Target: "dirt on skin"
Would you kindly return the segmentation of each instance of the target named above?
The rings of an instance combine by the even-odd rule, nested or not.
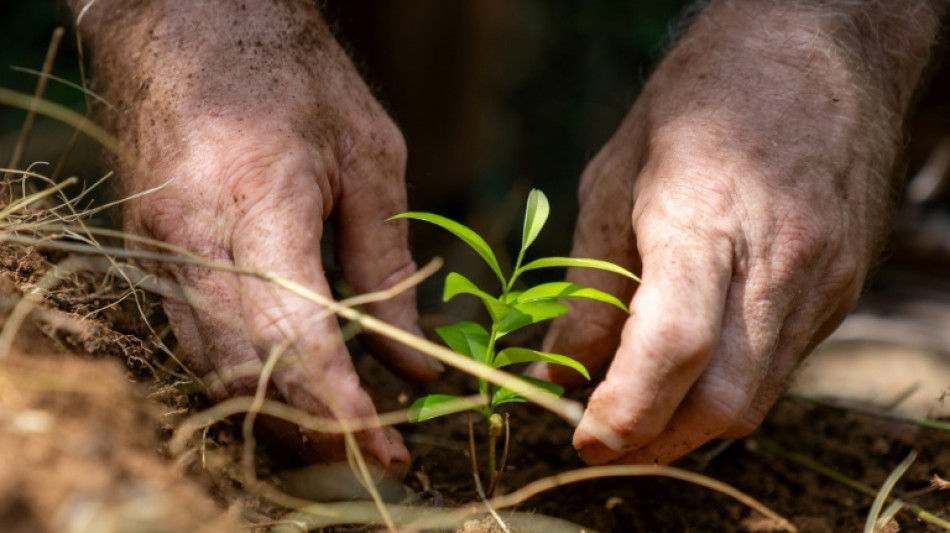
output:
[[[22,325],[12,350],[0,360],[0,523],[3,531],[236,531],[263,530],[287,512],[245,492],[212,460],[216,451],[233,455],[234,431],[212,431],[202,445],[210,454],[170,458],[164,448],[173,427],[186,415],[203,406],[202,400],[168,393],[168,381],[154,378],[171,368],[147,334],[121,280],[82,273],[61,282]],[[792,521],[804,533],[861,532],[872,498],[775,453],[776,446],[830,468],[876,489],[912,448],[920,455],[894,491],[900,497],[945,519],[950,518],[950,491],[931,487],[934,476],[950,479],[948,433],[788,398],[779,403],[759,431],[749,439],[710,446],[677,465],[734,485]],[[518,510],[556,516],[599,532],[776,532],[775,524],[724,495],[673,479],[646,477],[595,480],[557,488],[525,502]],[[428,491],[427,503],[448,506],[475,501],[465,415],[402,428],[415,462],[406,483],[410,492]],[[499,490],[504,493],[546,476],[584,466],[569,445],[573,429],[555,416],[525,404],[511,408],[513,440],[510,460]],[[22,294],[50,270],[51,259],[28,248],[0,246],[0,315],[5,321]],[[398,407],[423,393],[396,380],[369,357],[359,356],[358,367],[384,409]],[[934,532],[942,530],[901,511],[887,531]],[[452,372],[434,388],[440,392],[473,393],[472,379]],[[500,531],[491,519],[479,518],[460,524],[459,532]],[[358,526],[322,530],[336,533],[376,530]],[[261,454],[262,476],[267,476],[268,456]],[[484,444],[479,442],[479,455],[484,460]]]

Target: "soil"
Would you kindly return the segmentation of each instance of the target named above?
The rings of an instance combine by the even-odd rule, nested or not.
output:
[[[82,273],[65,279],[27,318],[11,351],[0,360],[0,519],[3,531],[266,531],[288,511],[242,489],[228,473],[239,452],[235,423],[222,423],[201,435],[200,452],[174,458],[165,447],[173,429],[187,415],[208,406],[202,398],[173,392],[174,370],[138,316],[155,310],[155,299],[133,300],[120,279]],[[713,445],[682,461],[678,466],[721,480],[749,494],[794,523],[802,533],[861,531],[873,498],[774,452],[777,447],[808,459],[876,489],[911,449],[919,458],[896,486],[896,495],[943,518],[950,518],[950,491],[930,488],[934,476],[950,479],[950,451],[947,434],[852,408],[833,407],[790,396],[779,403],[754,437]],[[604,479],[560,487],[525,502],[518,510],[562,518],[594,532],[756,532],[777,530],[772,523],[724,495],[674,479],[647,477]],[[477,501],[471,472],[466,417],[461,415],[402,429],[414,458],[406,490],[423,494],[428,505],[452,506]],[[570,447],[571,428],[556,417],[531,406],[516,405],[510,410],[513,435],[510,460],[499,490],[505,493],[543,477],[584,466]],[[48,272],[53,259],[30,249],[6,245],[0,249],[0,314],[7,318],[22,294]],[[421,393],[390,376],[369,357],[361,356],[357,364],[365,379],[374,382],[382,407],[396,407]],[[920,532],[943,531],[901,511],[889,531]],[[472,391],[470,378],[452,373],[439,387],[454,393]],[[469,520],[458,531],[496,531],[490,520]],[[261,476],[269,480],[267,450],[260,450]],[[361,526],[324,530],[342,532],[373,530]],[[931,398],[936,413],[942,404]]]
[[[794,523],[800,531],[817,533],[862,531],[873,499],[770,452],[776,446],[810,459],[871,487],[879,488],[893,468],[913,449],[919,457],[898,486],[896,494],[944,518],[950,516],[950,492],[929,491],[934,474],[945,478],[950,472],[950,448],[947,433],[799,399],[782,399],[756,434],[744,440],[715,443],[676,465],[724,481],[749,494]],[[727,532],[780,531],[740,503],[710,490],[666,477],[604,479],[560,487],[526,502],[521,508],[557,517],[603,532]],[[447,501],[466,502],[477,500],[467,450],[467,421],[463,414],[440,424],[423,424],[409,428],[405,434],[416,462],[411,482],[417,489],[436,489]],[[511,411],[513,434],[511,458],[499,490],[511,490],[548,475],[585,466],[568,445],[573,429],[560,419],[535,407],[519,405]],[[944,531],[939,527],[923,524],[908,513],[896,517],[901,531]]]

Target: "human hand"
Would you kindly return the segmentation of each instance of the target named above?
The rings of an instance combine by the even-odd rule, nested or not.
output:
[[[902,118],[939,26],[933,2],[922,2],[913,24],[883,24],[887,18],[908,16],[857,6],[847,13],[800,9],[792,2],[712,2],[655,73],[618,132],[587,168],[580,185],[581,208],[572,253],[577,256],[603,258],[642,273],[643,282],[632,298],[630,318],[598,304],[572,300],[572,318],[554,322],[543,349],[574,356],[593,369],[611,361],[604,381],[595,389],[573,442],[586,462],[669,463],[714,438],[738,437],[752,432],[781,393],[783,385],[801,359],[839,323],[855,303],[871,263],[882,247],[892,209],[893,175]],[[625,281],[589,270],[573,269],[568,280],[629,296],[635,289]],[[567,383],[575,377],[554,366],[532,368],[534,376]],[[605,430],[623,444],[612,447],[603,442]],[[863,25],[877,17],[878,31],[867,33]]]
[[[144,3],[136,12],[123,11],[103,0],[90,9],[103,9],[95,23],[110,30],[90,36],[97,79],[105,84],[107,95],[118,108],[113,124],[121,142],[138,157],[138,165],[122,165],[122,190],[127,195],[168,183],[164,188],[124,204],[123,229],[180,247],[213,262],[246,270],[273,272],[330,298],[319,249],[326,219],[334,220],[336,253],[345,277],[358,294],[391,286],[416,271],[407,247],[405,222],[384,222],[387,217],[406,210],[404,183],[405,147],[400,133],[370,93],[312,6],[299,2],[236,2],[225,0]],[[270,382],[280,397],[311,414],[339,419],[375,417],[373,402],[360,385],[334,316],[317,304],[259,279],[186,264],[158,263],[149,267],[158,275],[174,280],[184,291],[188,301],[165,299],[164,305],[191,371],[208,383],[213,398],[253,394],[263,362],[274,347],[290,343]],[[401,476],[409,465],[408,453],[395,430],[375,428],[356,434],[361,449],[374,465]],[[411,379],[427,380],[437,376],[439,365],[400,344],[380,338],[368,338],[369,349],[396,372]],[[415,295],[410,291],[388,301],[366,305],[372,315],[407,330],[416,329]],[[308,460],[323,462],[346,459],[342,436],[305,432],[294,436]]]

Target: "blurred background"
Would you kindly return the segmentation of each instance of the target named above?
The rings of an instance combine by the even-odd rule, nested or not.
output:
[[[408,176],[412,208],[455,212],[460,217],[472,212],[485,213],[486,220],[498,220],[497,208],[511,202],[516,212],[531,186],[544,189],[561,215],[551,222],[559,227],[544,233],[564,242],[576,210],[574,196],[576,182],[587,161],[608,138],[628,110],[651,66],[661,57],[684,1],[654,2],[643,0],[584,2],[528,0],[463,0],[449,3],[436,0],[381,2],[374,0],[326,0],[323,11],[366,78],[404,132],[410,148]],[[0,7],[0,86],[32,94],[38,76],[10,69],[11,65],[40,70],[53,28],[69,19],[56,11],[54,1],[5,0]],[[71,131],[40,117],[25,162],[57,160]],[[24,118],[24,111],[0,107],[0,161],[8,161]],[[80,81],[74,35],[66,34],[52,73],[74,82]],[[84,100],[78,91],[53,82],[47,91],[47,98],[82,111]],[[78,172],[96,157],[80,148],[70,169]]]
[[[406,136],[410,154],[408,172],[410,208],[446,214],[466,222],[497,245],[515,246],[524,198],[531,187],[542,188],[551,200],[554,215],[532,251],[537,254],[567,255],[576,211],[575,185],[584,167],[620,123],[643,83],[668,46],[688,1],[604,0],[581,2],[566,0],[403,0],[395,3],[376,0],[325,0],[322,7],[337,35]],[[947,359],[950,350],[950,230],[948,170],[950,166],[950,76],[945,68],[930,74],[933,82],[910,123],[907,164],[909,183],[886,258],[857,311],[833,338],[850,347],[871,343],[912,346]],[[0,86],[31,94],[38,77],[10,67],[41,68],[53,28],[68,19],[56,12],[53,1],[3,0],[0,4]],[[483,273],[470,253],[441,232],[420,224],[413,227],[413,246],[420,263],[437,254],[446,257],[449,267],[477,280]],[[59,161],[73,133],[70,129],[40,117],[23,163]],[[0,106],[0,165],[9,161],[26,112]],[[85,141],[71,151],[63,172],[88,178],[103,175],[96,167],[99,149]],[[78,84],[79,72],[74,36],[67,32],[52,73]],[[78,91],[53,82],[45,94],[51,100],[83,111],[84,99]],[[422,305],[438,308],[439,282],[423,286]]]

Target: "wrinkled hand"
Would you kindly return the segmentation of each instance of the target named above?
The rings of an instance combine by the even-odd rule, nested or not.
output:
[[[327,219],[334,220],[336,252],[345,278],[358,293],[382,289],[410,275],[415,269],[407,248],[405,223],[386,223],[385,218],[406,209],[404,182],[405,148],[401,135],[375,100],[312,7],[300,2],[252,3],[209,0],[191,3],[155,2],[112,27],[126,27],[128,43],[115,36],[94,40],[97,72],[120,111],[114,124],[124,146],[131,147],[140,160],[139,168],[124,167],[123,186],[127,195],[170,182],[162,189],[125,205],[124,230],[179,246],[210,261],[249,270],[273,272],[330,297],[319,248]],[[151,268],[181,286],[188,301],[166,300],[164,304],[191,371],[208,383],[214,397],[254,394],[262,364],[274,346],[290,343],[271,380],[277,394],[293,405],[314,414],[338,419],[376,416],[372,400],[361,387],[335,319],[320,306],[256,278],[225,273],[191,265],[156,263]],[[362,451],[379,467],[402,475],[410,461],[406,450],[395,430],[373,429],[356,434]],[[433,379],[438,365],[399,344],[370,338],[370,349],[399,374],[419,380]],[[371,314],[405,329],[414,329],[417,318],[414,293],[408,291],[395,299],[367,306]],[[310,460],[325,462],[346,459],[342,436],[304,432],[304,453]]]
[[[553,323],[544,349],[575,356],[590,367],[603,366],[612,357],[605,379],[595,390],[573,441],[585,462],[669,463],[714,438],[745,436],[760,423],[799,361],[841,321],[855,302],[872,261],[881,248],[891,211],[892,175],[905,95],[885,92],[901,84],[877,84],[873,64],[864,74],[836,43],[804,14],[768,1],[771,13],[746,13],[755,2],[714,2],[657,70],[617,134],[588,166],[580,186],[581,207],[572,254],[607,259],[641,272],[643,282],[632,298],[630,318],[596,303],[576,302],[568,319]],[[628,295],[635,289],[624,281],[595,271],[578,269],[568,272],[569,280]],[[531,370],[537,376],[568,383],[574,376],[553,367],[538,367]],[[620,439],[620,447],[604,444],[602,429]]]

